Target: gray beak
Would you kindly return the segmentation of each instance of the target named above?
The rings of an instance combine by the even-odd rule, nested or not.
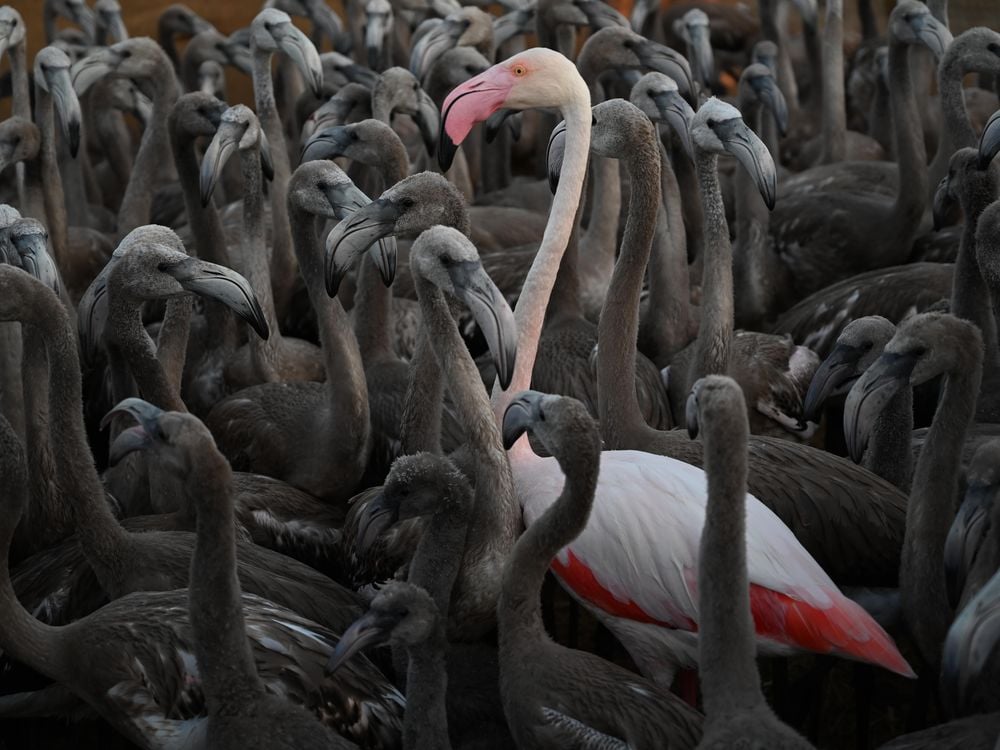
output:
[[[989,165],[1000,149],[1000,109],[990,117],[990,118],[982,134],[979,145],[979,154],[978,165],[980,170],[985,170]]]
[[[268,324],[258,301],[249,283],[243,276],[228,268],[195,258],[188,258],[162,270],[177,280],[185,290],[206,298],[216,300],[230,309],[252,327],[262,339],[267,339],[269,335]]]
[[[130,38],[122,16],[121,12],[115,12],[102,15],[101,25],[105,28],[109,38],[117,42],[123,41]]]
[[[561,121],[551,133],[547,147],[546,158],[548,179],[550,190],[553,194],[556,192],[561,174],[561,168],[564,160],[566,127],[565,121]]]
[[[437,59],[445,52],[455,46],[458,35],[454,26],[447,21],[442,21],[420,38],[414,46],[411,54],[410,71],[421,81]]]
[[[651,70],[657,71],[669,76],[675,81],[683,94],[693,96],[695,88],[689,64],[685,57],[674,50],[644,38],[640,40],[629,40],[625,41],[626,47],[634,52],[643,66]]]
[[[752,79],[751,84],[757,96],[771,112],[775,119],[780,135],[784,136],[787,132],[788,124],[788,112],[787,103],[775,79],[770,76],[761,75]]]
[[[698,397],[703,380],[699,379],[692,387],[685,404],[685,425],[690,439],[693,440],[698,437],[700,426],[698,402]]]
[[[499,134],[501,128],[506,124],[510,127],[513,139],[518,142],[521,135],[522,119],[519,112],[513,109],[503,108],[491,115],[484,123],[484,135],[487,143],[492,143]]]
[[[537,391],[529,390],[520,393],[508,406],[503,418],[502,429],[502,437],[505,450],[510,450],[520,437],[530,430],[536,419],[538,408],[544,394]]]
[[[942,695],[948,697],[953,715],[963,713],[967,697],[978,681],[984,668],[996,658],[997,645],[1000,640],[1000,571],[990,580],[966,606],[951,625],[943,648],[941,681]]]
[[[64,135],[67,139],[71,155],[74,159],[79,151],[82,115],[79,100],[68,70],[64,69],[55,70],[47,79],[47,83],[59,116]]]
[[[225,166],[232,155],[236,152],[242,133],[236,132],[232,126],[227,124],[221,124],[206,151],[201,166],[199,183],[202,206],[207,206]]]
[[[678,91],[668,90],[650,95],[661,117],[679,137],[682,147],[693,162],[694,154],[690,133],[690,124],[694,116],[694,111],[688,102],[682,97]]]
[[[646,24],[646,20],[652,12],[656,9],[658,4],[648,0],[637,0],[633,5],[631,13],[630,22],[631,28],[637,33],[647,36],[643,30]]]
[[[631,28],[629,20],[616,10],[602,0],[576,0],[576,4],[584,13],[591,28],[597,30],[607,27],[614,26],[625,28]]]
[[[380,13],[374,13],[367,15],[365,33],[365,42],[368,66],[373,70],[377,70],[388,25],[388,17]]]
[[[111,270],[120,258],[113,255],[84,293],[78,305],[78,330],[80,341],[81,356],[84,365],[89,366],[99,361],[103,338],[109,314],[108,308],[107,283]]]
[[[440,116],[437,106],[426,92],[421,89],[417,92],[418,98],[418,108],[414,118],[420,130],[423,141],[428,154],[434,154],[437,141],[437,134],[441,127]]]
[[[248,46],[237,41],[230,36],[223,48],[227,58],[228,63],[246,75],[252,75],[252,55]]]
[[[969,483],[964,499],[949,530],[944,549],[944,566],[949,602],[953,608],[958,606],[966,583],[967,574],[973,566],[984,542],[990,533],[996,533],[990,527],[990,515],[996,498],[997,490],[996,486]]]
[[[48,236],[43,225],[34,219],[19,219],[11,228],[10,237],[11,244],[16,252],[22,268],[58,294],[60,290],[60,277],[54,262],[47,249]]]
[[[122,401],[103,417],[100,426],[102,430],[108,427],[116,415],[127,414],[134,418],[137,424],[124,430],[116,438],[109,449],[109,464],[114,467],[128,454],[142,450],[147,450],[160,435],[158,420],[164,412],[159,408],[139,398],[132,397]]]
[[[327,128],[312,135],[303,148],[300,159],[300,163],[314,160],[329,159],[344,155],[353,140],[351,125],[340,125]]]
[[[939,231],[947,222],[947,218],[956,201],[950,190],[950,175],[946,174],[939,182],[934,194],[932,204],[932,211],[933,227],[934,231]]]
[[[917,16],[911,23],[919,39],[935,56],[937,60],[941,59],[953,40],[952,35],[947,27],[928,13]]]
[[[518,333],[514,316],[506,299],[483,268],[479,261],[466,261],[446,266],[456,294],[471,311],[488,344],[502,390],[510,385],[514,370]]]
[[[714,60],[710,37],[710,28],[706,25],[687,26],[687,33],[690,38],[691,50],[696,57],[702,78],[698,83],[708,87],[714,77]]]
[[[356,621],[344,632],[326,664],[325,672],[328,676],[334,673],[356,653],[370,646],[386,642],[389,638],[392,626],[383,622],[379,614],[375,612],[369,612]]]
[[[390,237],[395,229],[395,224],[404,211],[402,206],[385,198],[380,198],[363,206],[335,227],[327,237],[326,270],[326,282],[328,294],[332,297],[336,295],[344,276],[357,257],[377,243],[377,249],[373,248],[372,258],[375,262],[386,285],[391,284],[394,278],[396,265],[396,252],[395,237]],[[381,242],[391,238],[391,242]]]
[[[807,422],[818,422],[819,414],[827,399],[835,393],[843,390],[857,379],[857,365],[864,353],[861,347],[838,343],[816,371],[808,389],[803,405],[802,421]]]
[[[776,172],[774,162],[767,148],[741,118],[734,118],[718,124],[715,130],[725,149],[736,158],[748,172],[754,181],[767,207],[773,209],[776,198]]]
[[[850,390],[846,401],[844,415],[844,430],[849,454],[855,463],[860,463],[867,445],[867,441],[877,418],[891,398],[901,389],[909,386],[909,378],[918,361],[915,355],[884,352],[859,379]]]
[[[79,2],[71,2],[67,4],[70,12],[71,20],[80,26],[90,43],[94,43],[96,36],[96,19],[93,10],[90,8],[82,0]]]
[[[513,10],[493,20],[494,43],[497,48],[514,37],[525,34],[535,23],[536,13],[534,4],[528,7]]]
[[[77,96],[81,96],[96,82],[113,71],[119,61],[119,57],[109,48],[104,48],[92,53],[72,65],[71,72],[72,84]]]
[[[304,79],[314,95],[318,98],[321,96],[323,80],[322,67],[319,55],[312,41],[301,31],[291,24],[287,24],[283,35],[279,42],[281,49],[294,63],[299,69]]]
[[[399,520],[399,505],[388,500],[384,492],[379,492],[371,501],[359,521],[356,539],[357,552],[363,555],[367,553],[381,535],[392,527]]]

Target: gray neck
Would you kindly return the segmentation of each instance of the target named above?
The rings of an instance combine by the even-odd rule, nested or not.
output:
[[[406,708],[403,731],[403,747],[424,750],[451,750],[446,709],[447,675],[445,656],[447,645],[444,616],[439,616],[431,636],[423,642],[408,648],[409,658],[406,686]]]
[[[37,175],[42,188],[48,228],[56,263],[65,269],[67,261],[67,212],[62,180],[58,162],[55,126],[55,113],[51,95],[36,83],[35,87],[36,99],[36,121],[39,129],[40,141],[38,161],[41,173]],[[27,179],[35,179],[34,174]]]
[[[622,387],[622,383],[634,385],[636,346],[639,323],[639,304],[645,270],[649,260],[657,213],[661,205],[660,194],[659,155],[653,141],[643,140],[629,144],[629,153],[624,156],[631,179],[631,191],[621,253],[613,273],[598,328],[599,341],[597,370],[600,420],[603,434],[609,440],[627,430],[629,425],[644,424],[634,386]]]
[[[184,489],[196,498],[198,515],[196,541],[190,572],[189,605],[195,652],[202,681],[209,715],[227,715],[245,713],[250,702],[264,693],[246,636],[239,581],[237,576],[235,528],[232,493],[232,473],[227,462],[216,450],[209,450],[192,461],[193,470]]]
[[[270,262],[269,249],[265,241],[263,214],[263,182],[259,147],[239,150],[243,187],[243,229],[240,246],[242,265],[240,270],[249,282],[257,297],[269,328],[270,336],[266,340],[250,331],[248,341],[253,369],[262,382],[277,382],[279,378],[280,359],[279,346],[281,334],[274,306],[269,268]]]
[[[979,336],[969,336],[968,346],[961,347],[967,361],[959,363],[946,374],[938,407],[914,474],[907,514],[900,569],[900,586],[903,610],[914,638],[930,668],[936,670],[940,663],[941,650],[952,616],[946,589],[943,561],[945,539],[952,522],[957,501],[959,472],[966,432],[973,418],[982,370],[981,340]]]
[[[746,498],[748,425],[745,412],[733,410],[714,420],[703,420],[704,465],[708,486],[708,497],[699,555],[698,586],[700,629],[698,642],[700,675],[704,696],[704,707],[708,720],[761,706],[764,702],[755,661],[755,632],[751,614],[746,553]]]
[[[822,140],[823,148],[822,163],[827,164],[843,161],[846,157],[846,112],[844,80],[843,29],[843,0],[827,0],[826,21],[823,34],[822,75],[823,114],[822,125]]]
[[[899,185],[906,188],[898,190],[891,223],[887,228],[897,236],[897,241],[906,241],[907,249],[924,213],[928,188],[926,157],[916,98],[909,64],[910,46],[890,37],[889,52],[889,87],[894,129],[894,143],[899,173]],[[899,233],[892,231],[891,226],[904,231]]]
[[[291,172],[283,127],[274,97],[273,83],[271,76],[271,53],[257,50],[252,43],[251,50],[253,56],[252,75],[256,113],[270,146],[274,173],[270,187],[272,240],[271,271],[276,307],[279,317],[285,305],[286,297],[295,281],[295,259],[292,252],[292,239],[288,205],[286,199]]]
[[[164,168],[172,163],[169,143],[168,118],[179,95],[178,85],[172,69],[164,57],[152,81],[153,97],[152,115],[148,124],[135,159],[131,176],[118,213],[118,236],[119,240],[136,228],[149,222],[151,205],[156,189],[170,177],[169,170]]]
[[[433,515],[422,536],[410,564],[408,581],[426,590],[434,601],[441,618],[447,621],[452,590],[462,564],[463,556],[473,500],[467,487],[458,486],[445,489],[450,496],[442,499],[442,509]]]
[[[421,325],[414,355],[410,364],[408,385],[400,422],[401,453],[408,456],[423,450],[437,454],[442,452],[440,442],[442,408],[444,393],[444,378],[425,328]]]
[[[947,172],[951,156],[958,150],[964,147],[975,147],[977,143],[977,136],[970,123],[965,105],[962,82],[967,71],[964,61],[965,41],[960,37],[947,50],[940,64],[938,79],[940,104],[943,118],[943,126],[940,131],[937,151],[929,168],[928,188],[933,191]]]
[[[726,374],[729,366],[730,348],[734,324],[733,291],[733,257],[717,174],[717,156],[696,147],[696,166],[704,215],[705,249],[702,284],[703,296],[699,331],[689,379],[691,383],[708,374]]]
[[[155,351],[156,359],[174,399],[179,405],[178,411],[186,411],[180,396],[183,373],[186,360],[191,319],[193,315],[193,300],[189,295],[168,300],[166,304],[164,316],[159,332]]]
[[[120,290],[112,290],[109,280],[109,330],[113,343],[121,352],[144,399],[165,410],[187,411],[178,394],[172,387],[169,379],[157,356],[156,348],[142,324],[140,306],[130,299]]]
[[[873,426],[862,464],[865,468],[895,485],[905,492],[909,492],[912,467],[911,435],[913,428],[913,416],[912,389],[908,387],[900,390],[886,405]]]

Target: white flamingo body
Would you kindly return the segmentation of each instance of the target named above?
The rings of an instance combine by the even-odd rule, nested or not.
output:
[[[615,631],[622,628],[652,639],[675,658],[673,666],[696,666],[699,616],[697,586],[699,547],[707,500],[705,475],[701,469],[669,457],[631,450],[603,451],[595,501],[589,522],[583,532],[553,559],[552,568],[562,585]],[[846,598],[780,519],[753,495],[747,495],[747,559],[758,651],[775,655],[804,651],[827,653],[873,662],[901,674],[913,674],[890,638],[859,605]],[[517,448],[511,464],[527,527],[531,525],[558,496],[565,480],[554,458],[540,458]]]

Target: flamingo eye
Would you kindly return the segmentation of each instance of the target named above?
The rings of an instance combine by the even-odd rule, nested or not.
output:
[[[513,75],[519,77],[523,77],[527,72],[527,67],[519,63],[512,66],[511,71]]]

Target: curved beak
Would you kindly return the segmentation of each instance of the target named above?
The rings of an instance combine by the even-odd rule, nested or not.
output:
[[[820,411],[829,397],[835,393],[845,391],[847,386],[858,379],[857,365],[864,353],[863,348],[842,343],[838,343],[816,371],[809,386],[803,405],[802,422],[818,422]]]
[[[910,22],[918,38],[934,55],[937,60],[941,59],[953,40],[953,36],[947,27],[928,13],[919,15]]]
[[[909,386],[909,378],[919,359],[916,355],[885,352],[868,369],[851,388],[845,404],[844,417],[844,431],[849,454],[855,463],[860,463],[867,445],[867,441],[876,420],[888,402],[901,389]]]
[[[606,27],[615,26],[626,28],[631,28],[629,20],[614,8],[601,0],[576,0],[575,4],[582,10],[586,17],[589,26],[595,31]]]
[[[693,161],[694,157],[693,145],[690,134],[690,124],[694,116],[694,110],[678,91],[668,90],[652,94],[651,97],[661,117],[679,137],[682,147],[689,158]]]
[[[85,366],[90,366],[99,360],[102,341],[109,314],[108,308],[107,283],[111,270],[118,261],[118,257],[113,255],[84,293],[78,305],[78,330],[80,341],[81,357]]]
[[[274,165],[271,147],[263,128],[259,129],[259,155],[263,177],[268,181],[273,181],[274,177]]]
[[[247,44],[241,43],[231,36],[229,36],[223,46],[223,50],[226,56],[228,63],[246,75],[252,75],[252,66],[253,68],[252,54]]]
[[[547,171],[550,190],[553,194],[556,192],[561,174],[561,170],[565,153],[566,121],[562,121],[552,130],[547,147],[546,156]]]
[[[649,16],[659,5],[651,0],[637,0],[633,5],[630,17],[630,26],[636,33],[645,35],[643,30],[646,24],[646,20]]]
[[[505,450],[510,450],[520,437],[530,430],[537,416],[538,406],[544,394],[538,391],[528,390],[517,395],[507,408],[504,414],[502,426],[502,437]]]
[[[59,69],[51,73],[47,78],[46,82],[58,113],[63,132],[69,146],[71,156],[75,158],[79,151],[82,114],[77,92],[71,79],[69,69]]]
[[[503,106],[513,85],[513,79],[503,67],[496,65],[459,85],[448,94],[442,106],[441,124],[438,142],[438,162],[443,172],[447,171],[451,165],[458,147],[464,140],[475,124],[483,121]]]
[[[398,204],[383,197],[360,208],[332,229],[326,241],[326,282],[328,294],[336,297],[341,282],[354,261],[366,250],[379,243],[377,249],[373,248],[372,258],[378,267],[384,283],[389,286],[394,278],[396,266],[396,249],[395,238],[390,236],[394,232],[396,222],[403,212],[403,208]],[[393,241],[382,243],[385,238]]]
[[[688,25],[687,34],[690,40],[690,50],[697,61],[702,80],[698,83],[708,88],[714,76],[714,61],[710,35],[710,26],[700,24],[698,25]]]
[[[210,201],[215,188],[221,176],[226,163],[236,151],[242,135],[231,123],[220,123],[215,135],[207,148],[201,165],[199,183],[202,206],[207,206]]]
[[[818,16],[817,0],[793,0],[794,3],[800,14],[803,24],[812,29],[817,28]]]
[[[203,297],[220,302],[249,324],[262,339],[267,339],[269,335],[268,325],[260,304],[249,283],[243,276],[228,268],[196,258],[188,258],[162,270],[177,280],[185,290]]]
[[[536,14],[534,4],[528,7],[514,9],[500,16],[493,21],[494,44],[496,48],[500,48],[504,43],[517,36],[525,34],[535,25]]]
[[[280,48],[294,63],[299,69],[304,79],[316,98],[321,97],[323,81],[322,64],[318,53],[313,43],[303,32],[289,23],[279,41]]]
[[[444,20],[435,26],[418,40],[411,52],[410,71],[421,82],[436,60],[445,52],[455,46],[457,38],[461,32],[450,22]]]
[[[1000,110],[997,110],[990,118],[981,136],[978,154],[979,152],[978,165],[980,170],[985,170],[989,165],[1000,149]]]
[[[315,133],[310,137],[303,148],[300,158],[300,163],[314,160],[329,159],[344,155],[351,142],[351,125],[337,125]]]
[[[420,130],[423,141],[428,154],[433,154],[436,146],[438,133],[440,129],[440,114],[435,103],[423,89],[419,89],[417,93],[418,99],[417,111],[413,116]]]
[[[124,41],[129,38],[129,35],[120,11],[106,14],[102,16],[101,24],[105,29],[109,37],[116,42]]]
[[[392,627],[375,612],[368,612],[352,624],[342,635],[337,645],[331,654],[325,668],[325,674],[332,675],[355,654],[365,648],[385,642],[389,639]]]
[[[384,492],[379,492],[372,500],[359,520],[356,538],[356,550],[363,555],[367,553],[381,535],[392,527],[399,520],[399,505],[388,500]]]
[[[81,0],[78,2],[71,2],[67,3],[71,20],[80,26],[90,43],[94,43],[96,36],[96,18],[93,10]]]
[[[514,141],[519,141],[521,136],[522,120],[518,111],[504,108],[494,113],[485,121],[484,128],[484,135],[487,143],[492,143],[499,134],[502,127],[506,124],[510,127],[512,136]]]
[[[768,209],[773,209],[776,198],[776,172],[774,163],[769,151],[763,143],[741,118],[733,118],[717,125],[715,131],[722,142],[724,149],[737,158],[753,179]]]
[[[132,85],[131,89],[132,93],[132,103],[131,112],[140,122],[145,128],[152,119],[153,105],[151,99],[144,94],[136,87]]]
[[[353,40],[350,34],[345,32],[340,18],[335,11],[324,2],[306,2],[307,13],[311,21],[332,41],[334,48],[344,53],[350,53],[353,45]]]
[[[774,117],[779,133],[782,137],[786,135],[788,126],[788,109],[786,100],[774,77],[764,75],[753,78],[751,84],[757,96],[771,112]]]
[[[700,419],[698,401],[699,394],[703,383],[703,379],[699,379],[693,385],[686,401],[685,406],[685,425],[688,433],[689,439],[693,440],[698,437],[700,429]]]
[[[60,289],[60,277],[56,266],[47,248],[48,235],[41,223],[31,219],[21,219],[18,224],[24,222],[32,224],[31,231],[19,231],[11,233],[11,244],[18,254],[21,267],[59,295]]]
[[[119,57],[111,48],[104,48],[91,53],[82,59],[73,64],[70,71],[72,84],[77,96],[81,96],[97,81],[112,72],[120,61]]]
[[[962,714],[967,696],[979,678],[984,666],[992,660],[1000,640],[1000,572],[997,572],[990,580],[973,598],[956,618],[949,629],[943,649],[941,683],[942,695],[948,697],[953,715]]]
[[[382,51],[389,25],[389,16],[380,12],[368,14],[366,18],[365,35],[365,42],[368,66],[374,70],[378,69]]]
[[[513,376],[518,336],[517,328],[513,313],[506,299],[486,272],[480,261],[465,261],[448,266],[447,270],[456,294],[471,311],[488,344],[502,390],[509,386]]]
[[[148,449],[159,434],[158,420],[163,413],[163,410],[139,398],[132,397],[123,400],[103,417],[100,424],[102,430],[108,427],[116,415],[127,414],[135,419],[137,424],[121,431],[109,448],[109,464],[114,467],[127,455],[134,452]]]
[[[990,526],[990,513],[996,500],[997,488],[993,486],[980,484],[970,484],[946,538],[944,550],[944,568],[949,602],[953,608],[959,605],[968,573],[975,561],[983,542],[991,531]]]
[[[695,87],[688,61],[685,57],[667,46],[643,38],[639,40],[631,40],[625,43],[636,55],[641,65],[651,70],[657,71],[669,76],[676,82],[681,93],[692,97],[695,91]]]
[[[934,194],[932,204],[932,211],[933,227],[934,231],[938,231],[948,223],[948,215],[954,207],[956,202],[950,190],[950,176],[946,174],[939,182]]]

